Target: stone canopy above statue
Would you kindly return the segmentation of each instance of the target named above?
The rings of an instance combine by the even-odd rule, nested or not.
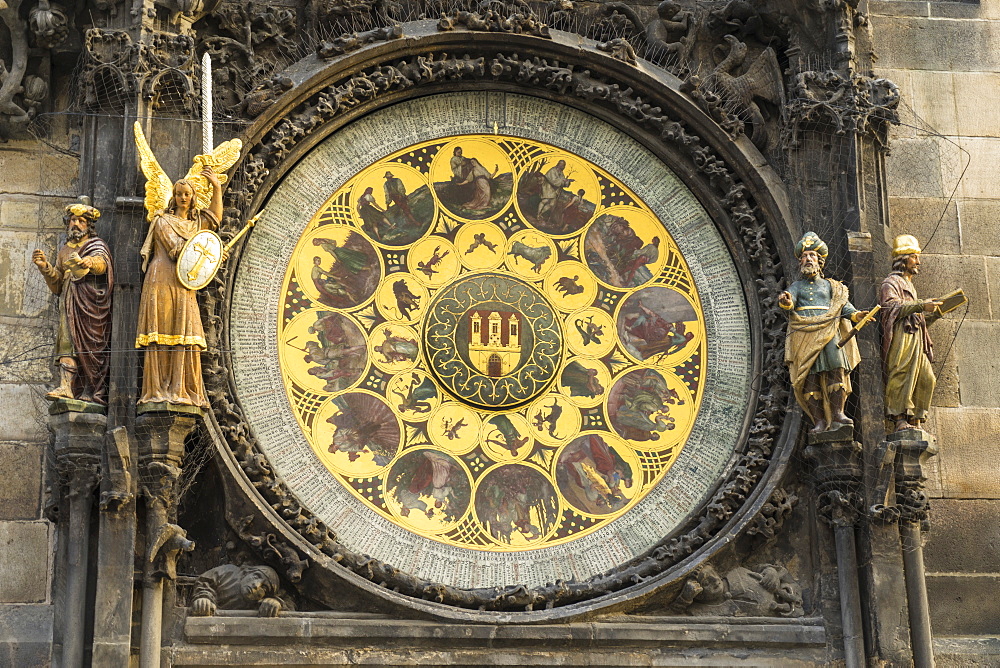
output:
[[[264,452],[285,483],[347,546],[428,581],[469,588],[585,579],[641,555],[705,501],[738,443],[742,414],[723,407],[750,404],[748,321],[736,271],[713,223],[691,192],[666,166],[624,134],[581,112],[536,99],[508,96],[502,103],[517,122],[491,133],[487,94],[436,95],[369,115],[319,144],[292,171],[272,197],[251,236],[236,281],[230,322],[237,393]]]

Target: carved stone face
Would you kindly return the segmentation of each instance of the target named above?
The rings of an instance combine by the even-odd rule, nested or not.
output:
[[[703,591],[699,598],[702,602],[709,603],[716,603],[725,600],[725,584],[723,579],[714,568],[709,565],[703,568],[699,578]]]
[[[258,571],[251,571],[243,574],[240,583],[240,588],[243,595],[248,601],[259,601],[269,595],[270,591],[270,586],[264,577]]]
[[[920,259],[920,255],[916,252],[905,257],[904,272],[911,275],[916,275],[919,273]]]

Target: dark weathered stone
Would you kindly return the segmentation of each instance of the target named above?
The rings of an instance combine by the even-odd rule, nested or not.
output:
[[[927,569],[932,573],[955,573],[984,574],[1000,572],[1000,524],[996,521],[1000,514],[1000,500],[978,500],[942,499],[934,501],[932,509],[932,530],[928,535],[924,550]]]
[[[940,636],[973,635],[994,636],[1000,633],[1000,597],[996,596],[1000,588],[1000,576],[994,575],[927,574],[927,585],[934,633]]]
[[[5,481],[0,487],[0,520],[25,520],[38,519],[40,515],[41,485],[42,479],[44,446],[37,444],[13,443],[0,443],[0,470],[4,471]]]
[[[49,665],[52,636],[52,607],[47,605],[0,605],[0,665],[13,667],[44,666]]]

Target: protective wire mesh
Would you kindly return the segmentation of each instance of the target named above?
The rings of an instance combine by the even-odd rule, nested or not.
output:
[[[189,138],[198,138],[202,125],[198,100],[200,94],[199,57],[207,48],[217,63],[213,88],[215,143],[240,134],[250,122],[239,113],[250,92],[289,65],[316,52],[317,47],[346,33],[358,33],[408,21],[431,19],[461,11],[494,11],[505,17],[532,10],[542,24],[604,42],[619,39],[627,41],[639,57],[687,81],[693,74],[710,81],[703,62],[693,71],[676,50],[648,40],[641,26],[622,9],[569,11],[564,2],[475,2],[471,0],[395,1],[376,2],[318,2],[317,17],[309,29],[296,31],[293,39],[283,32],[254,25],[249,13],[246,18],[247,29],[239,28],[239,17],[214,17],[224,29],[226,20],[238,26],[229,32],[244,34],[240,48],[227,48],[226,38],[211,37],[197,44],[162,44],[163,51],[178,50],[185,56],[169,62],[169,66],[155,67],[139,53],[140,47],[115,33],[101,38],[119,47],[96,52],[110,55],[83,57],[71,78],[72,101],[64,111],[36,116],[30,127],[34,136],[66,160],[53,162],[49,180],[73,185],[79,178],[80,146],[71,139],[98,121],[124,132],[124,141],[131,141],[129,125],[134,118],[154,126],[169,120],[172,128],[185,128]],[[810,210],[823,212],[800,221],[803,232],[810,228],[831,244],[830,258],[824,274],[848,282],[850,266],[844,230],[851,229],[856,212],[838,210],[828,184],[854,150],[850,137],[833,129],[812,129],[803,135],[801,150],[811,158],[794,168],[784,152],[777,148],[766,154],[778,172],[808,189],[801,197],[817,198]],[[929,164],[921,151],[900,151],[891,157],[891,174],[904,174],[916,188],[940,186],[945,195],[938,218],[922,241],[925,252],[935,253],[942,227],[970,160],[965,149],[924,122],[904,101],[901,105],[901,123],[892,136],[925,139],[937,147],[942,165]],[[0,344],[0,379],[38,378],[50,361],[57,312],[55,298],[37,277],[27,279],[25,302],[39,313],[42,324]],[[954,363],[950,351],[968,310],[966,305],[946,317],[951,329],[938,325],[935,331],[939,353],[934,369],[940,378]],[[131,165],[121,165],[114,183],[106,184],[107,201],[142,197],[142,179]],[[193,436],[179,488],[185,492],[212,453],[205,435]],[[141,259],[137,251],[113,258],[120,280],[139,282]],[[43,221],[52,232],[46,239],[49,258],[62,242],[61,220]],[[747,111],[722,89],[718,91],[723,108],[748,122]],[[830,57],[816,56],[806,66],[818,70],[831,69]],[[113,228],[114,212],[107,212],[97,230]],[[141,98],[152,117],[136,117],[135,111]],[[890,235],[906,232],[905,222],[893,223]],[[255,44],[252,34],[265,35],[262,43]],[[859,308],[868,309],[874,304],[854,302]],[[695,3],[695,8],[715,6],[708,3]],[[239,173],[231,187],[241,186]],[[134,352],[131,347],[111,352]]]

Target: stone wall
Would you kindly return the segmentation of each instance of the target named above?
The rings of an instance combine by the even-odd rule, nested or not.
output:
[[[931,529],[925,551],[933,629],[936,636],[1000,635],[1000,533],[996,519],[1000,514],[1000,381],[1000,190],[996,171],[1000,160],[1000,0],[967,3],[881,0],[869,4],[878,61],[877,73],[898,83],[904,97],[904,125],[896,130],[887,164],[891,227],[890,234],[915,233],[925,247],[921,272],[914,283],[922,296],[931,297],[961,286],[971,300],[966,315],[963,307],[932,328],[940,372],[929,429],[938,436],[940,451],[928,488],[932,497]]]
[[[63,151],[37,141],[9,141],[0,152],[0,469],[4,477],[0,489],[0,666],[33,666],[47,664],[52,638],[52,569],[55,537],[54,526],[44,518],[48,442],[46,388],[52,381],[51,353],[56,321],[55,299],[31,261],[32,250],[39,247],[52,259],[61,236],[63,207],[76,200],[79,159],[68,150],[73,133],[63,126],[52,130],[49,140]]]

